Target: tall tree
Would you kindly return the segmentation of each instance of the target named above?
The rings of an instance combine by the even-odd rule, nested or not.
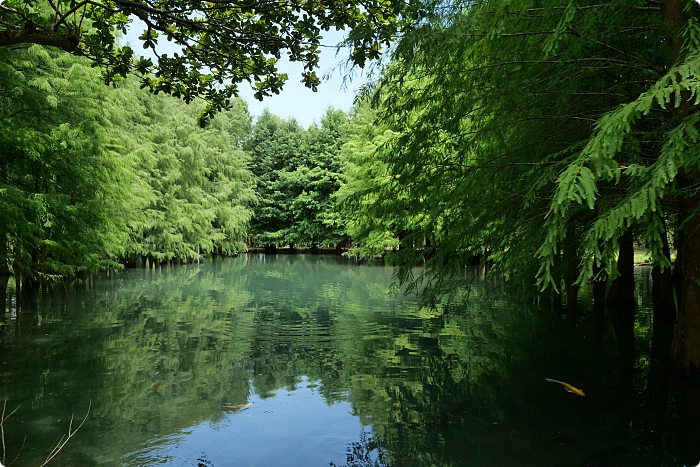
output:
[[[347,141],[342,147],[341,154],[343,165],[343,181],[335,196],[340,216],[348,233],[356,246],[353,250],[353,254],[366,257],[377,255],[383,255],[388,248],[398,247],[398,237],[395,231],[397,216],[396,210],[379,212],[372,211],[383,195],[381,189],[391,193],[391,200],[397,200],[396,194],[399,187],[395,186],[395,178],[391,176],[388,164],[376,155],[377,150],[395,137],[395,133],[389,130],[387,126],[376,124],[376,112],[370,108],[369,102],[366,98],[359,101],[353,108],[351,115]]]
[[[113,266],[123,246],[125,224],[113,214],[124,210],[124,197],[119,192],[120,180],[128,178],[131,170],[130,164],[107,146],[110,122],[103,118],[99,108],[109,90],[101,85],[95,71],[84,61],[68,55],[55,53],[40,46],[25,49],[0,51],[0,71],[2,86],[0,93],[0,214],[3,219],[0,235],[0,262],[4,265],[11,261],[15,274],[22,273],[28,281],[52,275],[71,276],[78,272]]]
[[[256,177],[256,193],[258,201],[250,228],[251,234],[259,244],[272,247],[289,242],[286,236],[286,230],[292,222],[290,204],[302,191],[303,187],[298,181],[295,173],[303,158],[303,143],[304,131],[294,119],[285,120],[265,110],[253,127],[252,135],[245,147],[251,154],[251,170]]]
[[[250,120],[245,103],[237,99],[231,109],[205,129],[198,128],[193,117],[196,109],[168,96],[153,96],[139,89],[134,80],[128,80],[110,95],[110,113],[116,124],[113,145],[134,160],[140,179],[131,187],[140,186],[138,197],[140,204],[122,215],[128,220],[131,240],[127,248],[127,254],[157,262],[172,260],[190,260],[211,252],[237,253],[243,250],[246,228],[251,212],[248,206],[253,202],[252,175],[247,169],[248,157],[240,146],[250,127]]]
[[[325,245],[337,245],[345,241],[347,237],[342,220],[335,213],[333,196],[339,188],[342,168],[340,157],[340,150],[346,139],[348,124],[348,117],[343,111],[328,108],[321,120],[320,126],[314,124],[306,132],[305,143],[302,148],[303,156],[292,175],[302,191],[291,201],[291,221],[286,230],[286,238],[289,243],[309,245],[313,248]]]
[[[429,217],[425,232],[409,230],[401,244],[410,247],[426,236],[437,239],[431,248],[400,250],[399,278],[415,286],[428,279],[427,292],[448,291],[462,255],[485,254],[496,268],[524,285],[559,288],[582,283],[597,274],[617,275],[616,262],[621,239],[634,229],[651,249],[653,261],[662,273],[671,263],[663,242],[674,230],[679,254],[675,269],[679,315],[673,358],[680,369],[700,370],[699,298],[697,231],[697,149],[695,96],[697,92],[698,3],[669,0],[656,4],[630,0],[602,4],[593,2],[501,0],[443,4],[427,9],[426,19],[401,40],[374,96],[384,120],[401,133],[381,154],[412,200],[400,209]],[[375,203],[373,212],[398,214],[384,196]],[[428,267],[423,278],[412,278],[410,267],[425,260]],[[574,256],[575,275],[564,269]]]

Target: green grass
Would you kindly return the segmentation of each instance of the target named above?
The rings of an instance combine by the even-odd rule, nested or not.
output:
[[[634,256],[634,264],[651,264],[651,256],[649,250],[639,249],[635,249]],[[672,264],[676,258],[676,252],[672,250],[670,257]]]
[[[634,255],[634,264],[638,264],[649,263],[651,262],[651,257],[649,252],[647,251],[641,251],[635,250]]]

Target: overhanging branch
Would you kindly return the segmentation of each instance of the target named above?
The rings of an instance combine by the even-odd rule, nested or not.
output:
[[[0,32],[0,47],[5,47],[22,44],[36,44],[57,47],[67,52],[72,52],[76,50],[80,41],[77,36],[48,31],[37,31],[32,29],[22,28],[20,29],[11,29]]]

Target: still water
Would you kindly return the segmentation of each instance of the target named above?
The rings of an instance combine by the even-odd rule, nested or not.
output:
[[[75,426],[91,406],[87,421],[49,465],[78,466],[171,466],[216,467],[235,466],[324,467],[415,466],[696,466],[700,460],[700,392],[684,383],[660,384],[648,381],[650,327],[649,271],[638,270],[639,309],[636,320],[634,369],[623,371],[614,332],[608,324],[598,333],[586,315],[576,330],[554,314],[489,291],[477,283],[466,305],[424,309],[410,297],[388,295],[393,271],[381,265],[361,264],[334,256],[251,255],[200,264],[125,271],[88,280],[69,289],[59,287],[17,307],[1,316],[7,326],[0,342],[0,399],[7,400],[6,414],[19,407],[4,423],[5,465],[39,467],[67,430],[73,413]],[[544,378],[563,380],[585,391],[586,397],[575,396]]]

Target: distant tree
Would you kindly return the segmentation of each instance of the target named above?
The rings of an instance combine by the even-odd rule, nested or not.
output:
[[[257,204],[250,228],[251,235],[259,245],[278,246],[284,245],[317,247],[341,244],[347,237],[344,225],[335,208],[334,195],[340,186],[342,168],[340,149],[345,141],[348,127],[348,116],[342,111],[328,108],[319,125],[314,124],[307,130],[302,129],[294,119],[285,120],[266,111],[258,118],[253,128],[252,135],[245,146],[251,155],[251,169],[256,177]]]
[[[295,173],[303,158],[303,140],[305,132],[294,119],[285,120],[265,110],[253,126],[252,134],[245,146],[251,157],[250,168],[256,179],[256,189],[257,203],[250,226],[250,233],[260,245],[275,246],[289,243],[286,230],[292,222],[291,203],[300,194],[303,189]]]
[[[314,247],[329,245],[338,245],[347,239],[343,221],[335,213],[333,196],[339,188],[342,170],[340,155],[340,149],[346,140],[348,128],[348,117],[343,111],[329,108],[321,119],[321,126],[313,124],[306,132],[305,143],[302,149],[303,157],[290,177],[297,184],[300,191],[291,202],[290,207],[291,221],[286,229],[285,240],[290,243],[307,245]]]

